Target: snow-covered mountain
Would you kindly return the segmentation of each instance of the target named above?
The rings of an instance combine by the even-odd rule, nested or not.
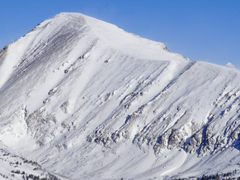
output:
[[[21,178],[13,172],[23,172],[48,179],[133,179],[195,177],[205,174],[220,174],[239,169],[240,151],[240,70],[226,66],[220,66],[204,62],[193,62],[179,54],[169,52],[164,44],[145,39],[125,31],[111,24],[78,13],[62,13],[41,23],[26,35],[0,51],[0,172],[3,178],[16,179]],[[10,162],[23,161],[20,165],[12,166]],[[32,162],[27,164],[23,162]]]

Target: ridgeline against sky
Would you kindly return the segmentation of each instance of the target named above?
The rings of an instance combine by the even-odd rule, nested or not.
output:
[[[186,0],[179,1],[175,0],[168,1],[158,0],[147,1],[141,0],[135,0],[129,1],[125,0],[117,1],[104,0],[100,1],[96,0],[90,0],[86,1],[82,0],[77,1],[75,0],[61,1],[57,0],[45,1],[37,1],[25,0],[24,3],[21,1],[2,1],[0,7],[1,22],[0,35],[0,49],[11,42],[19,38],[43,20],[51,17],[60,12],[80,12],[114,24],[125,30],[144,37],[157,41],[165,43],[171,51],[180,53],[192,60],[203,61],[224,65],[228,62],[230,62],[240,69],[240,34],[240,25],[239,21],[240,17],[240,1],[236,0],[227,1],[227,0],[196,1]]]
[[[51,18],[44,21],[23,37],[11,44],[0,52],[0,175],[0,179],[11,179],[15,180],[31,178],[36,179],[72,180],[121,179],[143,180],[150,179],[173,179],[208,176],[215,177],[219,176],[230,179],[238,179],[240,175],[239,165],[240,159],[239,147],[240,141],[240,71],[230,66],[226,67],[199,61],[190,61],[180,54],[167,51],[166,46],[162,43],[146,39],[123,30],[112,24],[78,13],[60,13]]]

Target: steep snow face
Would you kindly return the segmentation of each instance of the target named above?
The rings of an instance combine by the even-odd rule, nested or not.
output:
[[[238,70],[202,62],[192,62],[180,55],[167,51],[164,44],[145,39],[126,32],[110,24],[81,14],[71,13],[62,13],[41,23],[25,36],[0,51],[0,139],[8,148],[17,152],[27,159],[35,161],[50,173],[71,179],[97,179],[128,178],[141,179],[152,178],[197,176],[203,174],[230,171],[238,167],[239,158],[239,147],[240,75]]]

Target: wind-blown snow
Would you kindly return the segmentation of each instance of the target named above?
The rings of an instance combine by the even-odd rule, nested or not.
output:
[[[240,74],[237,69],[201,62],[193,62],[179,54],[169,52],[164,44],[152,41],[126,32],[111,24],[78,13],[62,13],[41,23],[26,35],[0,51],[0,140],[8,149],[18,153],[26,159],[35,161],[49,173],[70,179],[112,179],[116,178],[139,179],[154,178],[200,176],[207,173],[227,172],[238,168],[239,152],[239,144],[240,78]],[[9,168],[4,174],[11,175]]]

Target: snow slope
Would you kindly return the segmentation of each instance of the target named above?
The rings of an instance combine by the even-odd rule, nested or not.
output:
[[[70,179],[113,179],[117,178],[134,179],[199,176],[206,174],[231,171],[239,167],[240,97],[240,73],[237,69],[201,62],[193,62],[179,54],[169,52],[164,44],[145,39],[126,32],[111,24],[78,13],[61,13],[50,19],[43,22],[23,37],[0,51],[0,141],[11,151],[16,152],[26,159],[36,162],[49,173]]]

